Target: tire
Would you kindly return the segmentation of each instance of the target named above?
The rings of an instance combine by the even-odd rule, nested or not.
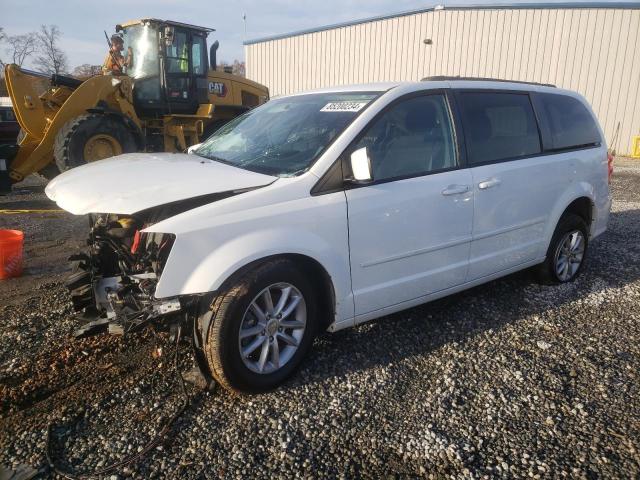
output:
[[[137,145],[133,134],[123,122],[115,116],[98,114],[86,114],[69,121],[59,131],[56,136],[54,146],[54,156],[56,165],[61,172],[87,163],[123,153],[129,153],[137,151]]]
[[[201,316],[199,325],[208,325],[204,345],[205,355],[212,377],[228,390],[239,393],[256,393],[270,390],[278,386],[293,374],[310,348],[316,333],[317,321],[317,294],[304,274],[291,261],[280,259],[266,262],[232,280],[229,287],[214,299],[208,311]],[[282,297],[285,286],[290,288],[287,302],[292,302],[299,296],[294,310],[279,321],[275,316],[260,323],[251,305],[256,302],[263,313],[268,313],[262,293],[269,288],[275,308],[281,297],[273,294],[279,292]],[[262,328],[262,332],[240,339],[241,327],[243,331]],[[240,349],[251,350],[250,355],[243,356]],[[262,356],[264,356],[263,371],[259,373]],[[298,324],[297,329],[289,329],[286,325]],[[283,313],[287,311],[291,303],[285,303]],[[275,368],[276,358],[281,359],[279,365]],[[268,354],[263,355],[266,342]],[[297,347],[290,342],[297,339]],[[277,347],[278,353],[277,358],[274,351]],[[300,321],[306,315],[306,321]],[[305,324],[303,329],[298,325]],[[258,343],[255,349],[250,348]],[[305,315],[301,315],[303,308]]]
[[[570,282],[576,279],[582,270],[586,260],[588,243],[588,228],[584,220],[578,215],[567,213],[561,217],[557,225],[548,248],[545,261],[537,267],[537,272],[538,280],[543,284],[557,284]],[[563,255],[563,248],[568,246],[567,242],[572,245],[574,237],[576,240],[575,246],[576,250],[572,252],[568,262],[559,262],[560,257]],[[581,254],[577,242],[582,242]],[[565,269],[560,269],[560,265],[568,264]],[[570,247],[570,251],[575,247]],[[578,259],[580,263],[575,263]]]

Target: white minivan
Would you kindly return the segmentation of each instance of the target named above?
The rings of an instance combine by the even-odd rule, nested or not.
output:
[[[588,243],[606,230],[611,202],[609,188],[611,170],[603,134],[588,103],[577,93],[539,84],[441,77],[414,83],[372,84],[332,88],[274,99],[229,122],[189,154],[128,154],[69,170],[52,180],[45,191],[59,206],[75,214],[92,214],[88,252],[73,256],[77,266],[68,283],[75,306],[91,321],[79,331],[83,335],[106,329],[122,334],[151,321],[168,327],[189,326],[199,367],[228,389],[247,392],[263,391],[279,385],[300,363],[318,332],[339,330],[475,286],[534,265],[543,281],[557,284],[575,279],[584,264]]]

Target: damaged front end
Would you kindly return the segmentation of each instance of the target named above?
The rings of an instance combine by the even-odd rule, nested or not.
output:
[[[161,319],[160,324],[167,327],[180,322],[184,312],[189,306],[189,299],[171,298],[159,300],[154,297],[155,289],[175,239],[173,234],[147,233],[141,231],[158,220],[139,215],[92,214],[90,218],[91,226],[88,241],[88,252],[75,255],[70,258],[74,263],[74,272],[69,276],[67,283],[75,309],[86,322],[75,334],[78,338],[108,331],[113,334],[124,334],[136,330],[151,321]]]

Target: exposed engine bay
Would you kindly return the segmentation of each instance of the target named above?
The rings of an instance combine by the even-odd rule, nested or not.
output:
[[[155,289],[173,244],[175,237],[170,234],[141,232],[144,228],[158,221],[153,216],[139,215],[92,214],[90,218],[91,225],[87,253],[76,254],[69,259],[75,262],[74,269],[67,282],[75,309],[90,322],[75,333],[79,337],[107,331],[116,334],[123,334],[134,330],[152,320],[184,310],[179,298],[158,300],[154,298]]]
[[[174,234],[147,232],[143,230],[161,221],[197,207],[242,193],[246,189],[202,195],[149,208],[133,214],[89,214],[90,229],[87,241],[88,251],[71,256],[69,260],[74,262],[73,272],[66,281],[75,309],[85,321],[85,325],[76,331],[76,336],[80,337],[106,332],[114,334],[124,334],[135,330],[152,320],[161,319],[160,326],[178,326],[192,307],[197,307],[198,296],[155,299],[155,290],[175,240]]]

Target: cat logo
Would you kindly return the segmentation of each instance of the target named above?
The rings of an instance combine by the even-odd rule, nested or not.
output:
[[[227,92],[227,88],[223,82],[209,82],[209,93],[217,95],[219,97],[225,97]]]

